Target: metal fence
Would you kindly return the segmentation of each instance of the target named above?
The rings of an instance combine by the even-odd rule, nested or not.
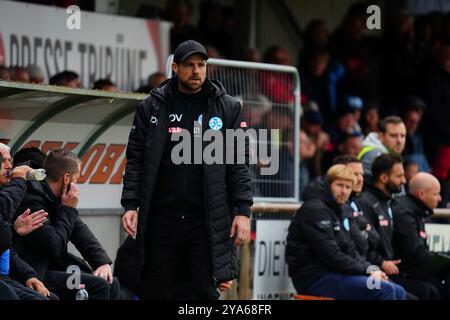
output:
[[[258,153],[256,162],[250,165],[252,173],[255,201],[298,202],[299,196],[299,162],[300,98],[300,79],[296,67],[219,59],[208,59],[207,78],[219,80],[229,94],[241,101],[249,129],[255,129],[257,141],[253,141],[258,147],[258,151],[264,143],[268,149],[278,153],[279,164],[278,171],[272,175],[265,175],[261,173],[261,168],[270,164],[264,162]],[[172,56],[167,60],[166,71],[168,77],[172,76],[171,64]],[[267,140],[261,129],[268,129]]]

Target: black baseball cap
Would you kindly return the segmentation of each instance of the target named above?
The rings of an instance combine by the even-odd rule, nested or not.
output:
[[[188,40],[178,45],[179,46],[175,49],[174,54],[173,61],[176,63],[182,62],[190,56],[190,55],[195,54],[200,54],[204,56],[205,60],[209,59],[208,58],[207,52],[204,46],[198,42],[193,40]]]

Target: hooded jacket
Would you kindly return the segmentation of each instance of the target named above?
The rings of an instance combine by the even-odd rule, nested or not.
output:
[[[344,217],[341,205],[337,204],[332,195],[328,184],[316,180],[303,191],[304,203],[293,218],[288,230],[287,243],[285,256],[287,261],[289,274],[298,292],[304,292],[323,275],[329,272],[336,272],[351,275],[365,275],[370,264],[357,254],[354,244],[349,235],[350,228],[348,219]]]
[[[151,214],[151,206],[160,165],[168,135],[168,113],[178,81],[176,77],[167,80],[151,92],[151,95],[138,106],[129,137],[127,149],[127,159],[121,203],[127,210],[139,208],[136,244],[140,253],[140,270],[142,270],[145,254],[144,240],[148,235],[148,222]],[[250,215],[250,207],[253,203],[252,198],[251,179],[248,163],[242,164],[203,164],[203,186],[194,186],[204,188],[205,208],[206,220],[211,250],[214,280],[219,283],[235,279],[238,274],[238,268],[236,248],[229,236],[232,222],[236,214]],[[203,85],[208,99],[208,105],[202,116],[202,127],[210,129],[212,117],[220,118],[222,125],[219,129],[222,133],[227,129],[245,129],[246,125],[240,103],[226,93],[220,82],[207,79]],[[208,142],[203,142],[203,149],[208,146]],[[248,148],[246,148],[245,158],[248,159]]]
[[[371,175],[371,166],[374,159],[382,154],[388,154],[389,150],[382,144],[378,137],[378,133],[372,132],[367,135],[363,142],[363,147],[358,156],[358,159],[362,161],[363,165],[364,173],[367,175]]]

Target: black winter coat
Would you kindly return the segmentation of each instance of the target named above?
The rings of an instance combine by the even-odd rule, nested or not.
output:
[[[22,213],[25,209],[30,208],[32,212],[42,209],[48,212],[48,219],[42,227],[25,236],[13,235],[13,245],[20,257],[30,264],[37,272],[41,280],[45,279],[46,270],[54,270],[65,271],[68,266],[79,260],[70,255],[67,250],[68,241],[72,242],[77,249],[93,270],[104,264],[111,264],[112,262],[103,248],[97,239],[90,230],[87,225],[83,223],[79,217],[76,209],[67,206],[61,205],[59,200],[55,198],[46,180],[42,181],[27,181],[28,190],[18,210],[16,216]],[[86,271],[86,266],[81,263],[80,267]]]
[[[0,215],[2,215],[4,221],[10,222],[11,218],[15,213],[25,194],[27,189],[26,182],[23,178],[14,178],[5,186],[0,188],[1,195],[0,198]]]
[[[367,217],[366,217],[358,206],[357,201],[358,197],[350,197],[349,204],[343,205],[344,215],[346,216],[350,216],[350,233],[351,237],[355,244],[357,250],[359,254],[367,259],[369,258],[369,253],[374,250],[379,246],[380,241],[380,237],[374,226],[372,226]]]
[[[394,260],[395,256],[392,243],[393,231],[393,222],[392,211],[389,210],[391,201],[391,198],[387,196],[381,191],[374,187],[373,185],[369,184],[361,194],[355,201],[365,216],[378,233],[380,239],[379,244],[376,248],[370,248],[368,259],[371,262],[376,265],[381,266],[384,260]]]
[[[343,217],[342,207],[336,203],[327,184],[321,184],[316,181],[306,187],[303,193],[304,203],[294,217],[289,227],[285,255],[289,273],[298,292],[305,292],[311,284],[318,280],[324,274],[330,272],[336,272],[351,275],[365,275],[370,264],[357,253],[353,242],[350,237],[349,230],[349,221]]]
[[[401,272],[406,273],[412,273],[425,265],[431,261],[434,255],[429,249],[427,243],[427,235],[425,229],[425,219],[434,213],[433,211],[409,194],[395,199],[397,200],[392,204],[392,209],[394,213],[394,235],[393,240],[397,255],[403,261],[399,266]]]
[[[177,78],[171,78],[152,91],[150,96],[139,105],[134,119],[127,146],[127,162],[121,203],[127,210],[139,208],[139,214],[136,243],[139,249],[141,272],[145,255],[145,247],[143,243],[146,236],[153,194],[160,164],[168,134],[168,111],[177,82]],[[248,208],[252,205],[251,177],[247,164],[203,164],[204,185],[199,187],[204,187],[206,215],[208,230],[210,241],[214,276],[217,283],[224,282],[236,278],[238,274],[238,268],[236,248],[229,236],[231,226],[238,204],[244,202]],[[226,93],[222,85],[217,81],[206,80],[204,84],[208,98],[208,109],[203,113],[202,123],[207,125],[212,117],[218,117],[223,121],[222,132],[226,129],[240,129],[244,120],[241,104]],[[249,215],[250,210],[238,213]],[[207,146],[208,142],[203,142],[203,149]]]
[[[9,222],[11,218],[16,211],[25,194],[26,190],[26,183],[24,179],[20,178],[15,178],[10,181],[5,187],[0,187],[0,255],[7,250],[11,246],[12,234],[11,224]]]

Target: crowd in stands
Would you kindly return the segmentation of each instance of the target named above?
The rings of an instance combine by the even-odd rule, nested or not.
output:
[[[324,19],[314,19],[308,23],[303,33],[302,46],[297,64],[286,49],[278,45],[271,46],[262,54],[255,48],[234,48],[232,35],[236,27],[235,15],[232,7],[222,6],[214,1],[202,1],[199,7],[199,19],[197,25],[192,21],[193,7],[188,0],[169,0],[164,11],[143,5],[137,15],[146,18],[159,17],[173,22],[170,36],[172,49],[187,39],[196,39],[206,46],[210,57],[235,59],[284,65],[296,65],[300,71],[303,114],[301,120],[302,130],[315,147],[315,154],[302,156],[302,189],[309,180],[325,173],[335,156],[346,153],[358,155],[364,145],[363,140],[367,143],[381,130],[378,126],[380,118],[393,115],[401,116],[406,128],[406,143],[402,155],[411,168],[418,167],[419,171],[432,172],[442,183],[445,193],[450,183],[450,133],[446,122],[450,119],[450,67],[450,37],[447,26],[450,22],[450,16],[439,12],[414,17],[403,10],[387,18],[383,36],[366,36],[366,5],[358,2],[349,8],[341,24],[331,34]],[[265,115],[268,120],[274,115],[281,121],[292,113],[276,106],[293,103],[293,82],[290,78],[263,72],[258,76],[259,86],[245,93],[247,100],[258,101],[257,108],[244,105],[251,125],[258,127],[279,128],[283,133],[293,129],[276,122],[272,127],[260,121]],[[32,65],[25,67],[10,67],[0,66],[0,79],[37,83],[44,83],[44,74],[39,66]],[[48,84],[60,85],[76,88],[80,87],[80,79],[74,71],[64,71],[51,77]],[[164,73],[156,72],[136,91],[146,93],[166,79]],[[93,89],[116,91],[116,86],[108,79],[99,79],[92,84]],[[231,86],[227,91],[234,95],[242,96],[241,88]],[[449,195],[444,194],[440,207],[447,207]]]

